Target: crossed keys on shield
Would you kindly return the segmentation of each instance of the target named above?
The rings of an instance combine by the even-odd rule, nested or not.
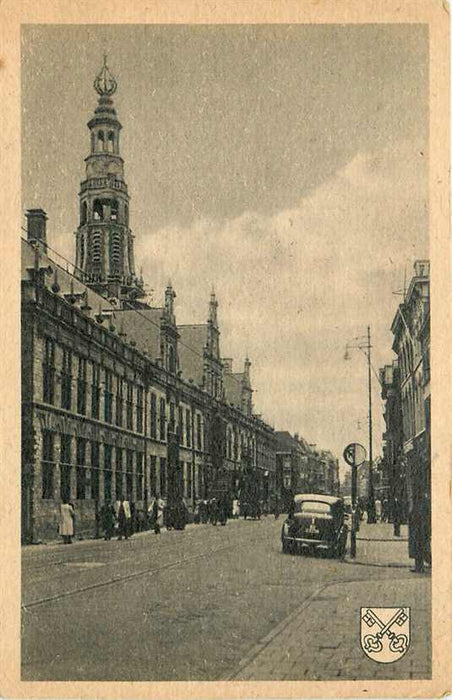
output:
[[[362,618],[369,628],[377,624],[380,629],[376,634],[369,634],[364,637],[364,648],[367,652],[380,653],[383,648],[382,639],[385,635],[390,639],[389,647],[390,651],[401,654],[406,653],[408,646],[408,637],[404,634],[397,634],[390,630],[395,625],[401,626],[407,621],[408,617],[401,607],[396,612],[385,625],[372,609],[367,609]]]

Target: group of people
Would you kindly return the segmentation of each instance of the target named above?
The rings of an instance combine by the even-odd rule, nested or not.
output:
[[[157,495],[150,504],[147,511],[136,509],[135,504],[123,499],[113,502],[107,501],[100,508],[98,515],[98,528],[102,533],[104,540],[108,541],[115,537],[119,540],[128,540],[135,532],[150,529],[156,534],[160,534],[162,528],[183,530],[189,521],[189,511],[185,500],[181,497],[172,498],[169,503]],[[208,499],[201,499],[196,503],[193,522],[198,523],[226,526],[228,518],[236,519],[240,517],[260,517],[261,513],[268,514],[270,508],[264,508],[262,502],[256,502],[254,510],[248,502],[242,502],[236,497],[231,497],[226,493],[220,493]],[[67,501],[63,501],[60,507],[59,520],[59,533],[62,537],[65,544],[71,544],[75,533],[75,509],[73,504]],[[279,501],[272,510],[276,519],[279,515]]]

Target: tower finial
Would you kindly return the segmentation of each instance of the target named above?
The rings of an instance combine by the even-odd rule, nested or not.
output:
[[[94,82],[94,87],[97,92],[100,96],[110,96],[116,92],[117,86],[117,82],[111,73],[108,67],[107,62],[107,55],[105,52],[104,57],[104,63],[102,68],[100,72],[96,78]]]

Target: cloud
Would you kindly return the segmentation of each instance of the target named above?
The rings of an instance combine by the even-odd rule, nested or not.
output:
[[[177,318],[180,323],[204,321],[211,288],[214,284],[220,304],[221,344],[223,355],[236,357],[240,363],[247,351],[253,361],[256,409],[282,429],[296,430],[336,452],[349,435],[344,435],[344,424],[352,433],[352,424],[367,411],[365,360],[357,349],[351,366],[343,362],[344,347],[349,338],[365,333],[367,324],[372,326],[375,366],[391,360],[391,337],[389,329],[398,299],[391,293],[402,285],[405,265],[409,276],[414,259],[427,256],[427,176],[425,158],[413,142],[405,141],[390,149],[360,153],[310,195],[301,199],[298,207],[269,216],[250,211],[230,221],[199,219],[191,227],[165,227],[138,239],[137,259],[142,260],[144,273],[154,289],[162,290],[169,275],[177,292]],[[381,431],[381,418],[376,416],[377,436]]]

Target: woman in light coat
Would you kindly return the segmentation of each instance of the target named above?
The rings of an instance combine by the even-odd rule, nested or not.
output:
[[[72,505],[66,501],[62,501],[60,508],[60,514],[59,533],[63,538],[63,544],[72,544],[72,538],[74,535],[74,522],[75,514],[74,509]]]

